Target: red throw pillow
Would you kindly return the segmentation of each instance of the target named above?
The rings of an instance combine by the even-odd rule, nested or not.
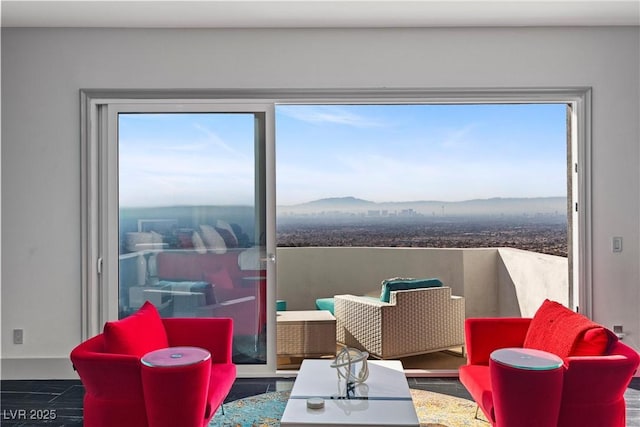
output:
[[[523,347],[537,349],[553,353],[563,358],[581,355],[599,356],[605,354],[609,343],[609,335],[603,327],[584,316],[571,310],[556,302],[546,299],[534,316],[531,322],[524,341]]]
[[[611,338],[611,334],[603,327],[588,329],[584,334],[581,340],[577,342],[574,348],[571,352],[570,356],[600,356],[606,354]]]
[[[107,353],[134,355],[140,357],[151,351],[168,347],[168,338],[163,324],[159,314],[154,305],[147,301],[137,312],[121,320],[108,322],[104,325],[105,349]]]

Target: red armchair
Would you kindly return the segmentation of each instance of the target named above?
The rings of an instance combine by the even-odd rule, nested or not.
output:
[[[84,427],[151,427],[160,423],[194,427],[206,426],[228,394],[236,377],[236,366],[231,362],[232,351],[233,321],[227,318],[175,318],[161,319],[154,306],[147,302],[138,312],[120,321],[106,323],[104,332],[82,343],[72,350],[70,358],[85,388],[84,405]],[[192,366],[184,366],[142,371],[141,357],[148,352],[162,348],[182,346],[200,347],[209,351],[212,357],[207,362],[206,369],[194,370]],[[166,399],[154,401],[145,398],[144,388],[161,386],[168,392],[182,390],[171,406]],[[199,392],[185,385],[185,379],[189,377],[196,383],[204,384],[203,390]],[[151,419],[150,415],[156,408],[169,415],[165,420]],[[183,414],[189,414],[192,420],[185,420]],[[193,378],[194,375],[208,377],[204,378]]]
[[[625,427],[625,403],[623,395],[640,362],[640,358],[637,352],[621,342],[609,331],[570,310],[552,307],[555,313],[546,319],[547,323],[537,321],[535,326],[543,332],[540,336],[548,347],[555,347],[558,351],[552,351],[563,359],[560,400],[547,406],[547,410],[557,409],[557,427]],[[526,414],[532,402],[539,398],[548,398],[551,391],[537,388],[536,371],[521,372],[515,377],[510,369],[490,372],[490,354],[497,349],[511,347],[537,347],[531,344],[533,332],[530,327],[542,309],[551,305],[544,304],[534,318],[468,318],[465,323],[465,335],[468,363],[459,369],[459,378],[494,427],[514,427],[500,423],[496,416],[496,405]],[[492,387],[492,380],[517,381],[530,375],[531,381],[527,381],[526,394],[497,395]],[[554,327],[572,328],[570,318],[589,325],[575,334],[576,341],[569,345],[554,341]],[[556,427],[556,425],[536,425],[536,427]],[[508,378],[496,378],[496,375],[511,376]],[[549,352],[553,348],[538,348]],[[559,317],[556,310],[564,310]],[[567,354],[560,354],[563,347]]]

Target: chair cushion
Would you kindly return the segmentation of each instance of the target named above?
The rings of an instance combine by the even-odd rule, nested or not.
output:
[[[335,303],[333,297],[329,298],[319,298],[315,300],[315,305],[317,310],[326,310],[330,311],[332,315],[335,315],[334,310]]]
[[[606,354],[610,341],[610,334],[605,328],[582,315],[571,310],[556,302],[546,299],[534,316],[531,322],[524,342],[523,347],[547,351],[564,358],[571,356],[600,356]]]
[[[393,291],[425,288],[436,287],[440,287],[444,284],[439,279],[433,278],[424,279],[408,278],[395,278],[391,279],[383,280],[381,290],[380,301],[385,302],[389,302],[390,298],[390,293]]]
[[[155,350],[168,347],[168,338],[160,316],[154,305],[147,301],[137,312],[122,320],[107,322],[104,327],[105,347],[105,351],[109,353],[134,355],[140,357],[149,352]]]

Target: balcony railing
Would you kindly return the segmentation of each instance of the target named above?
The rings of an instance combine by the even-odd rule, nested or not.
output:
[[[307,247],[303,248],[278,248],[277,253],[277,298],[286,300],[288,310],[313,310],[316,299],[340,294],[369,295],[379,295],[381,281],[393,277],[435,277],[451,288],[454,295],[464,296],[466,301],[466,317],[518,316],[531,317],[546,297],[568,305],[569,291],[568,258],[509,248],[454,249],[427,248],[323,247]]]

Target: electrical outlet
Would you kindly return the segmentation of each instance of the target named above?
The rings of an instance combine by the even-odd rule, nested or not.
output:
[[[14,329],[13,332],[13,340],[14,344],[23,344],[23,329]]]
[[[626,334],[625,334],[623,329],[623,325],[613,325],[613,331],[618,338],[622,340]]]

